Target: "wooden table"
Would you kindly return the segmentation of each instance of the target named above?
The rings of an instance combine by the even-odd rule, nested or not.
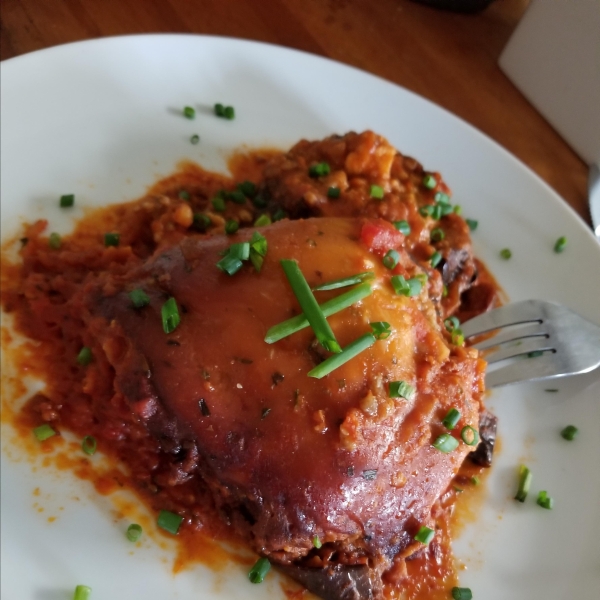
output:
[[[104,36],[156,32],[180,32],[231,36],[281,44],[331,58],[366,70],[402,85],[455,113],[496,140],[542,177],[589,223],[586,165],[527,101],[497,67],[498,57],[530,0],[497,0],[481,14],[467,15],[438,10],[405,0],[3,0],[0,58],[5,59],[58,44]]]

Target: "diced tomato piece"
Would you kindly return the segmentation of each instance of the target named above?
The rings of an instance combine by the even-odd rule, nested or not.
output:
[[[362,225],[360,240],[371,251],[379,255],[384,255],[388,250],[399,248],[402,244],[405,236],[395,228],[391,223],[382,220],[367,221]]]

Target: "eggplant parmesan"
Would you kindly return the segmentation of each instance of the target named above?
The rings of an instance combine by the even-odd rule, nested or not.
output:
[[[35,420],[96,437],[100,448],[129,466],[133,486],[147,495],[153,508],[174,511],[192,531],[211,510],[252,549],[321,597],[335,599],[383,598],[385,585],[400,589],[407,584],[407,563],[434,548],[438,516],[447,493],[468,455],[489,467],[496,421],[483,407],[485,362],[462,341],[455,317],[485,310],[498,302],[496,286],[472,254],[468,228],[439,174],[425,171],[371,131],[300,143],[286,153],[272,153],[255,160],[248,179],[235,181],[199,170],[163,182],[139,202],[107,209],[97,221],[87,220],[57,248],[50,248],[43,221],[29,226],[20,262],[3,281],[2,307],[15,315],[16,328],[42,344],[46,370],[62,373],[44,393],[35,395],[26,408]],[[266,335],[273,326],[302,314],[302,303],[282,267],[282,261],[296,264],[320,306],[338,303],[340,295],[355,290],[358,295],[326,319],[335,340],[346,350],[361,338],[370,340],[359,353],[311,377],[335,355],[310,323],[274,340]],[[486,429],[486,447],[475,452],[481,420]],[[76,361],[82,347],[90,350],[91,362]],[[106,242],[100,231],[120,234]],[[249,255],[261,239],[257,261]]]

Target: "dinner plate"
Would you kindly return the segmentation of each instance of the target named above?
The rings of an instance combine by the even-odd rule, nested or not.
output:
[[[485,261],[512,300],[538,298],[560,302],[600,324],[600,247],[584,223],[545,183],[489,138],[442,109],[400,87],[344,65],[288,49],[233,39],[175,35],[110,38],[58,47],[12,59],[2,64],[1,130],[2,238],[15,234],[23,219],[49,218],[53,231],[66,231],[87,207],[137,198],[160,177],[172,173],[183,158],[223,171],[229,152],[241,146],[286,148],[300,139],[369,128],[386,136],[397,148],[444,175],[465,215],[480,222],[473,235],[476,254]],[[493,391],[487,403],[499,417],[500,447],[477,517],[464,529],[454,545],[462,584],[471,588],[475,599],[597,599],[600,586],[600,372],[553,383],[524,384]],[[115,513],[110,498],[99,496],[87,482],[21,461],[11,444],[10,430],[3,426],[1,471],[2,561],[1,595],[4,600],[56,600],[70,598],[76,583],[92,586],[93,598],[163,600],[198,597],[209,599],[284,598],[277,575],[271,573],[262,585],[249,584],[244,566],[234,561],[216,570],[200,565],[173,575],[171,545],[147,539],[137,548],[123,539],[126,522]],[[533,470],[532,494],[523,505],[514,501],[517,466],[524,462]],[[235,106],[235,120],[216,119],[211,107],[217,102]],[[553,511],[544,510],[534,503],[538,490],[547,490],[556,502]],[[64,193],[76,194],[76,207],[67,215],[57,207],[57,198]],[[558,432],[570,422],[581,429],[574,442],[563,441]],[[563,235],[569,240],[563,254],[553,252],[554,240]],[[197,108],[194,121],[181,117],[185,104]],[[512,259],[502,260],[498,252],[508,246]],[[190,144],[192,134],[200,135],[200,144]]]

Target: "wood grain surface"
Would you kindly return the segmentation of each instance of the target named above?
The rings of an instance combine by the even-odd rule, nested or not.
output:
[[[403,86],[429,99],[468,121],[501,144],[550,184],[581,217],[590,222],[587,200],[587,166],[528,102],[499,69],[497,62],[502,50],[526,8],[529,0],[497,0],[480,14],[460,14],[439,10],[407,0],[1,0],[0,59],[6,59],[59,44],[105,36],[160,32],[222,35],[274,43],[314,53],[366,70]]]

